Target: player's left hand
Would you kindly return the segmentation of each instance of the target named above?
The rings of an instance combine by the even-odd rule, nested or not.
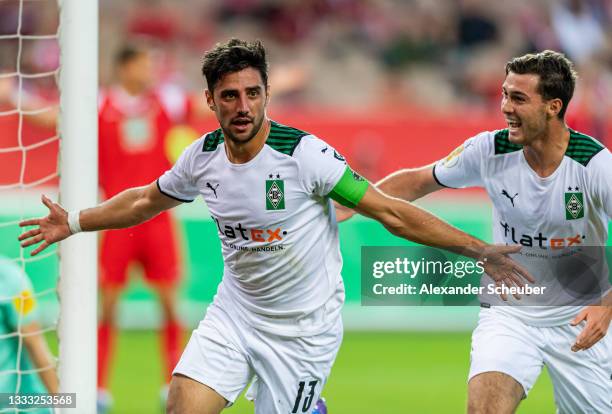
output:
[[[600,340],[607,334],[612,318],[612,306],[587,306],[571,321],[571,325],[574,326],[578,325],[581,321],[586,321],[586,326],[577,337],[575,342],[572,346],[571,351],[576,352],[588,349]]]
[[[20,235],[18,239],[21,243],[21,247],[26,247],[40,243],[37,248],[30,252],[31,257],[36,255],[54,243],[64,240],[72,234],[69,227],[68,220],[68,212],[62,208],[59,204],[55,203],[42,194],[42,203],[49,209],[49,213],[46,217],[24,220],[19,223],[19,227],[36,226],[35,228]]]
[[[521,250],[521,246],[489,245],[483,249],[480,260],[485,264],[483,266],[485,271],[495,282],[498,287],[503,286],[520,288],[525,286],[526,282],[535,283],[534,277],[530,274],[528,270],[510,258],[508,254],[517,253]],[[502,293],[500,296],[502,300],[507,301],[507,295]],[[519,294],[512,294],[518,300],[522,299]]]

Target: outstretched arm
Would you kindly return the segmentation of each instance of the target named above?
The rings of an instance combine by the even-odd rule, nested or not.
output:
[[[430,165],[413,169],[402,169],[390,174],[376,183],[376,187],[385,194],[408,201],[414,201],[432,192],[445,188],[436,181],[434,177],[433,170],[434,163]]]
[[[378,189],[389,196],[408,201],[414,201],[432,192],[445,188],[436,181],[433,174],[433,169],[434,163],[430,165],[414,169],[405,169],[399,170],[390,174],[375,184]],[[337,221],[340,222],[347,220],[355,214],[355,210],[336,204],[336,213]]]
[[[147,186],[128,189],[95,207],[80,211],[75,219],[83,231],[95,231],[107,229],[114,229],[130,227],[139,224],[152,218],[161,212],[181,204],[181,202],[162,194],[158,188],[157,183],[153,182]],[[21,246],[25,247],[41,243],[30,255],[35,255],[42,251],[52,244],[61,241],[73,234],[69,225],[69,213],[58,204],[53,202],[43,195],[41,200],[49,210],[49,215],[41,218],[26,220],[19,223],[20,227],[31,226],[37,227],[20,235]]]
[[[375,219],[383,224],[394,235],[422,244],[441,248],[484,261],[485,271],[497,282],[502,282],[510,286],[524,286],[524,280],[534,282],[532,276],[522,267],[507,257],[507,254],[515,253],[520,250],[520,246],[495,246],[489,245],[480,240],[461,231],[431,214],[407,202],[386,195],[370,186],[355,208],[358,213]]]
[[[461,231],[436,217],[432,214],[412,204],[385,194],[373,187],[369,187],[365,194],[355,209],[359,213],[381,222],[392,234],[418,243],[435,247],[455,249],[460,247],[466,249],[463,251],[470,257],[477,258],[481,256],[474,253],[487,245],[485,243]]]

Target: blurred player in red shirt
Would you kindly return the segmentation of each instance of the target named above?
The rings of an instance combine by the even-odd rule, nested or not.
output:
[[[115,62],[119,83],[100,94],[99,129],[99,182],[106,198],[111,197],[127,188],[149,184],[170,167],[171,163],[166,153],[165,139],[173,124],[184,119],[189,107],[188,99],[176,88],[154,88],[153,63],[149,51],[132,46],[125,46],[116,55]],[[173,217],[169,212],[164,212],[153,219],[134,228],[108,231],[102,236],[101,261],[101,288],[102,312],[98,335],[98,385],[103,399],[109,397],[106,389],[116,327],[116,312],[118,300],[126,285],[128,265],[135,262],[142,266],[145,279],[158,295],[162,307],[163,323],[161,331],[162,349],[165,366],[165,382],[170,380],[172,371],[180,356],[182,331],[177,312],[177,288],[181,271],[179,244]]]

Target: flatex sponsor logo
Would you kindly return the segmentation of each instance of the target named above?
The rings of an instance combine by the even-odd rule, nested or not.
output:
[[[501,220],[499,224],[500,224],[504,231],[504,237],[510,242],[528,247],[539,247],[543,249],[549,249],[556,250],[580,245],[586,236],[580,234],[564,236],[550,236],[544,235],[540,232],[537,234],[522,234],[516,230],[516,228]]]
[[[220,235],[233,241],[242,240],[255,242],[268,243],[276,241],[282,241],[287,232],[280,227],[265,229],[250,228],[244,227],[241,222],[236,224],[232,223],[228,224],[222,222],[216,217],[212,216],[212,217],[216,224]]]

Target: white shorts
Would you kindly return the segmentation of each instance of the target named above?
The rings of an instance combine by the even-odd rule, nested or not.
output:
[[[173,373],[184,375],[210,387],[232,404],[256,375],[257,379],[256,386],[250,390],[251,398],[255,400],[255,414],[266,414],[309,413],[314,407],[328,378],[342,340],[343,329],[341,317],[328,331],[313,336],[299,337],[280,336],[261,331],[245,324],[238,317],[232,316],[221,307],[214,303],[209,306],[206,316],[194,331]]]
[[[579,333],[584,329],[584,322],[577,326],[565,325],[550,327],[536,327],[528,325],[516,318],[497,312],[493,309],[481,309],[479,322],[472,336],[471,363],[469,379],[481,373],[494,371],[504,373],[512,377],[523,386],[526,397],[539,375],[543,366],[547,367],[553,384],[555,401],[560,414],[571,413],[612,413],[612,334],[607,335],[588,350],[572,352],[571,347]]]

